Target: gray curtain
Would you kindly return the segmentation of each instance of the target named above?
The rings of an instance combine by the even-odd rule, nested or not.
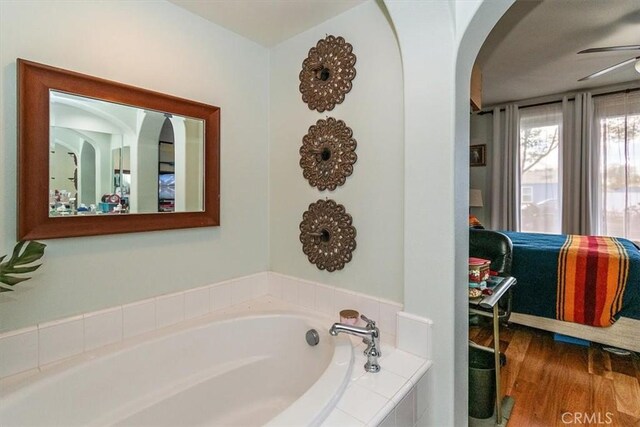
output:
[[[567,97],[563,97],[563,131],[561,163],[562,173],[562,233],[571,234],[589,235],[596,234],[596,205],[595,201],[598,175],[598,150],[594,126],[594,109],[591,93],[576,93],[574,101],[569,101]]]
[[[495,108],[493,112],[493,138],[491,162],[491,177],[492,181],[491,188],[491,210],[492,214],[491,227],[496,230],[508,230],[519,231],[520,227],[520,164],[519,141],[520,137],[519,114],[517,104],[506,105],[505,111],[501,112],[499,108]]]

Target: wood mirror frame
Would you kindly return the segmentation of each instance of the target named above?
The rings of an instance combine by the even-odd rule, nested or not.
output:
[[[18,213],[17,236],[19,240],[45,239],[212,226],[218,226],[220,214],[219,198],[220,190],[220,109],[217,107],[53,67],[18,58]],[[59,217],[49,217],[49,179],[50,89],[126,105],[204,120],[204,210],[193,212],[92,215],[78,215]]]

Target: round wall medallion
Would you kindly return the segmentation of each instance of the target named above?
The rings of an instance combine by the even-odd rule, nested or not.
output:
[[[338,186],[343,185],[347,177],[353,173],[353,166],[357,159],[355,151],[357,144],[356,140],[352,138],[352,131],[343,121],[332,118],[318,120],[316,124],[311,126],[308,132],[303,138],[303,142],[300,151],[300,165],[303,170],[303,177],[309,181],[310,185],[316,187],[321,191],[326,189],[333,190]]]
[[[308,57],[302,62],[302,69],[299,75],[300,84],[299,88],[303,99],[310,109],[320,112],[332,110],[336,104],[343,102],[345,95],[352,89],[352,81],[355,77],[356,73],[355,67],[356,57],[352,52],[352,46],[341,37],[335,37],[330,35],[323,39],[318,41],[317,45],[309,50]]]
[[[300,240],[303,246],[303,251],[311,263],[315,264],[318,269],[331,272],[342,269],[352,258],[352,253],[356,247],[356,229],[352,224],[352,217],[346,211],[343,205],[339,204],[332,200],[320,200],[309,205],[309,209],[303,214],[303,219],[300,225]]]

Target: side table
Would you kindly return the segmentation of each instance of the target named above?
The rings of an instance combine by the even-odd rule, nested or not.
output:
[[[469,309],[470,313],[493,318],[493,337],[494,345],[493,349],[482,346],[477,346],[494,351],[496,394],[496,424],[502,424],[502,396],[500,384],[500,355],[499,332],[499,322],[501,318],[509,315],[510,307],[508,303],[509,311],[500,313],[499,302],[506,294],[510,299],[509,289],[516,284],[516,279],[512,277],[492,277],[489,282],[489,286],[494,292],[490,295],[486,295],[476,298],[469,298]],[[491,282],[495,284],[491,288]]]

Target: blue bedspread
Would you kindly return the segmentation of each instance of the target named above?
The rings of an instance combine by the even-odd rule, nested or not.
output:
[[[513,293],[513,311],[515,312],[556,319],[557,284],[558,278],[558,255],[561,248],[566,239],[566,235],[558,235],[501,231],[513,241],[513,257],[512,274],[518,281]],[[629,254],[630,259],[629,276],[623,298],[622,308],[615,319],[622,316],[640,320],[640,251],[634,243],[626,239],[619,239]]]

